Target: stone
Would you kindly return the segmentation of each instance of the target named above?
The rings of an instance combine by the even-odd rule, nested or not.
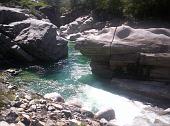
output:
[[[30,101],[31,99],[32,101],[32,99],[31,95],[27,95],[26,93],[25,98]]]
[[[17,90],[18,89],[17,86],[13,85],[9,85],[7,88],[11,90]]]
[[[78,99],[71,99],[73,100],[69,100],[66,104],[78,107],[79,108],[83,107],[82,106],[81,100],[80,102]]]
[[[111,108],[105,108],[107,109],[100,110],[95,114],[95,118],[98,119],[102,119],[103,118],[107,120],[107,121],[111,121],[109,120],[115,119],[115,113],[113,109]]]
[[[105,28],[93,34],[91,33],[87,35],[81,36],[76,42],[75,48],[79,50],[84,55],[90,58],[91,60],[92,71],[93,73],[103,77],[103,75],[114,77],[133,77],[143,79],[165,80],[164,81],[170,80],[169,73],[170,69],[169,65],[170,43],[169,44],[170,38],[170,30],[165,28],[161,28],[139,29],[135,29],[128,26],[122,25],[123,26]]]
[[[107,123],[108,125],[108,121],[106,119],[102,118],[101,120],[100,118],[100,125],[103,126],[108,126]]]
[[[34,63],[37,62],[55,62],[61,59],[66,57],[68,54],[67,40],[59,36],[59,34],[56,26],[51,23],[41,20],[34,19],[20,9],[5,7],[1,7],[0,10],[0,32],[1,30],[0,37],[0,52],[2,56],[0,56],[2,59],[3,57],[3,63],[8,60],[9,64],[19,63],[17,65]],[[4,64],[2,65],[6,65],[8,64]],[[8,15],[7,17],[5,16]]]
[[[23,103],[20,101],[15,101],[11,103],[11,106],[16,107],[21,107],[19,106]]]
[[[23,115],[19,118],[21,118],[21,122],[26,126],[30,126],[31,123],[30,116],[25,114],[21,114]]]
[[[55,111],[55,107],[53,106],[48,106],[48,111]]]
[[[60,12],[58,8],[54,6],[47,6],[39,8],[40,11],[46,16],[47,16],[50,21],[50,22],[59,27],[60,25]]]
[[[16,8],[12,8],[1,6],[0,9],[0,24],[8,24],[12,22],[21,21],[26,19],[30,17],[29,15],[22,12],[24,10]]]
[[[69,119],[70,126],[79,126],[83,125],[81,122],[75,119],[71,119],[70,121]]]
[[[0,124],[0,126],[10,126],[7,122],[3,121],[1,121]]]
[[[84,109],[80,109],[82,115],[89,118],[94,118],[94,113],[90,111]]]
[[[70,110],[64,110],[60,111],[65,115],[66,118],[72,118],[72,114]]]
[[[35,111],[37,108],[37,106],[35,105],[31,105],[30,108],[31,111]]]
[[[49,93],[44,95],[44,98],[47,99],[54,100],[52,101],[59,102],[64,102],[64,98],[59,94],[55,92],[51,93]]]
[[[62,110],[63,109],[62,105],[53,103],[50,105],[54,106],[57,110]]]
[[[11,123],[15,123],[18,116],[19,115],[14,112],[9,112],[6,116],[5,118],[6,122]]]
[[[38,100],[40,101],[40,104],[46,104],[48,102],[46,100],[42,99]]]

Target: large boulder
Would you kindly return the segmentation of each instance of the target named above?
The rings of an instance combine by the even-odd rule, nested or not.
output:
[[[132,76],[130,75],[136,76],[153,79],[170,79],[168,72],[170,69],[170,29],[161,28],[139,29],[135,29],[128,26],[121,26],[115,27],[106,28],[102,30],[97,34],[93,34],[89,35],[82,39],[77,40],[76,49],[80,50],[82,54],[86,55],[92,59],[92,70],[95,72],[105,74],[103,69],[97,66],[102,66],[108,69],[110,74],[112,74],[107,76],[121,75]]]
[[[52,6],[45,6],[47,7],[43,7],[39,8],[39,12],[40,11],[46,16],[47,16],[50,21],[50,22],[59,27],[60,25],[60,12],[58,7]]]
[[[5,56],[6,58],[7,59],[16,62],[21,61],[20,63],[26,62],[25,63],[31,62],[29,63],[39,62],[43,62],[58,61],[58,60],[67,56],[67,51],[68,49],[66,40],[59,36],[57,29],[57,27],[51,23],[41,20],[30,18],[24,17],[26,18],[19,18],[12,20],[10,20],[10,23],[4,24],[0,24],[0,52],[4,58]],[[0,15],[3,11],[6,15],[11,13],[11,8],[6,8],[5,6],[5,9],[0,9]],[[20,12],[15,11],[14,15],[20,14],[20,13]]]
[[[12,8],[1,6],[0,7],[0,24],[8,24],[12,22],[21,21],[26,19],[30,17],[28,14],[23,13],[24,10],[16,8]]]

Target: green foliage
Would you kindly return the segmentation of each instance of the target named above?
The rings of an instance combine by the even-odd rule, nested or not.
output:
[[[170,4],[170,0],[122,0],[123,2],[123,10],[124,14],[132,17],[143,18],[150,18],[154,17],[159,18],[157,17],[161,18],[163,17],[165,18],[169,16],[170,14],[170,10],[169,8]]]
[[[26,8],[34,8],[36,6],[46,6],[47,5],[45,1],[42,1],[36,2],[32,0],[0,0],[0,4],[1,3],[8,5],[13,4],[19,5]]]

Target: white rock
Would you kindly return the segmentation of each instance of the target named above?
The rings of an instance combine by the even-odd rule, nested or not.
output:
[[[58,102],[64,102],[64,98],[59,94],[55,92],[51,93],[49,93],[44,95],[44,98],[52,100]]]

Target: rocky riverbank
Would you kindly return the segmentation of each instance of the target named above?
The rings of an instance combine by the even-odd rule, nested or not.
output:
[[[115,122],[115,113],[113,109],[109,108],[107,108],[103,110],[101,110],[96,113],[94,113],[90,111],[83,108],[82,109],[82,104],[79,103],[78,100],[73,101],[65,102],[64,98],[59,94],[55,92],[47,94],[43,96],[32,92],[23,87],[18,87],[14,85],[7,81],[10,76],[11,78],[13,72],[7,70],[2,78],[0,83],[1,91],[2,91],[0,95],[1,99],[0,125],[5,126],[67,126],[104,126],[106,123],[109,126],[113,125]]]

